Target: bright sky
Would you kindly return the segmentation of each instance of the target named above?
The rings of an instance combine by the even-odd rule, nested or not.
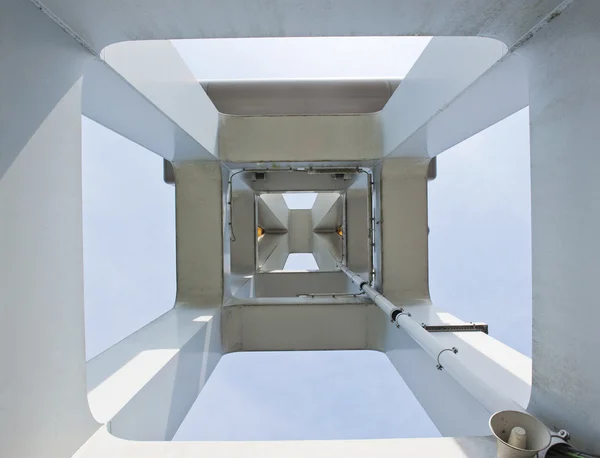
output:
[[[430,278],[433,303],[464,320],[489,322],[490,334],[529,356],[531,352],[531,269],[528,110],[524,110],[442,154],[438,162],[438,178],[429,185],[430,235]],[[178,440],[300,439],[433,436],[439,434],[385,357],[375,352],[286,353],[233,354],[223,358],[174,439]],[[83,128],[85,308],[87,358],[91,358],[171,308],[175,297],[175,257],[174,188],[162,182],[162,159],[84,117]],[[305,50],[298,39],[237,41],[229,40],[208,40],[203,44],[178,43],[178,49],[199,79],[231,78],[236,75],[249,78],[370,76],[403,77],[428,41],[421,39],[381,39],[312,39]],[[392,386],[402,394],[392,400],[387,394]],[[258,46],[266,53],[264,59],[251,52]]]

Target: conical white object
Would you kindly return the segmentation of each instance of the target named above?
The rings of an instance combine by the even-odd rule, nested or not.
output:
[[[526,447],[526,443],[527,437],[526,432],[521,426],[515,426],[511,431],[508,440],[508,444],[515,447],[525,449]]]

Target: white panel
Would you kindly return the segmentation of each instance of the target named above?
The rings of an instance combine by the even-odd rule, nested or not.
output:
[[[45,0],[44,4],[87,41],[97,51],[112,43],[122,41],[191,38],[210,38],[339,36],[472,36],[479,35],[490,36],[512,43],[526,34],[539,21],[563,0],[539,0],[535,2],[517,2],[510,0],[405,0],[401,3],[391,0],[376,2],[369,0],[330,0],[325,3],[320,0],[304,0],[300,2],[268,3],[258,0],[223,0],[216,4],[210,0],[179,0],[176,7],[161,0],[147,0],[144,5],[144,14],[140,14],[139,5],[131,0],[106,0],[101,6],[95,0]],[[222,58],[220,53],[214,59]]]
[[[187,160],[193,159],[211,161],[216,158],[186,132],[174,121],[152,103],[141,93],[122,78],[119,74],[99,58],[88,62],[85,68],[82,108],[84,115],[148,149],[170,161]]]
[[[53,23],[31,3],[18,0],[4,0],[0,5],[0,359],[0,454],[4,457],[46,458],[71,456],[99,427],[90,414],[85,393],[85,350],[84,343],[81,145],[81,78],[84,64],[89,57],[84,49]]]
[[[533,382],[531,410],[550,426],[569,429],[576,445],[596,454],[600,453],[600,372],[598,364],[600,309],[598,305],[598,281],[600,277],[600,244],[597,239],[600,232],[600,192],[598,142],[598,120],[600,116],[600,87],[596,76],[600,74],[600,29],[600,5],[596,2],[575,2],[537,34],[521,51],[530,62],[531,189],[532,197],[533,331]]]
[[[527,106],[529,102],[529,86],[527,76],[527,62],[519,54],[511,53],[494,65],[432,119],[427,126],[427,155],[432,157],[459,143]]]
[[[384,144],[384,155],[394,154],[396,148],[401,144],[500,58],[506,49],[500,42],[488,39],[472,37],[468,38],[433,38],[429,44],[380,114],[383,126]]]
[[[87,374],[90,406],[97,420],[104,422],[110,421],[110,431],[116,436],[132,440],[170,440],[178,428],[221,356],[220,329],[220,309],[194,309],[189,308],[172,310],[87,363]]]
[[[392,362],[443,435],[454,436],[488,434],[488,421],[490,413],[485,409],[447,373],[436,368],[436,362],[402,330],[392,325],[382,311],[378,310],[378,321],[373,321],[374,330],[369,331],[382,337],[381,344]],[[530,359],[482,332],[443,332],[431,334],[446,348],[456,347],[458,351],[456,357],[467,366],[487,385],[524,407],[528,405],[531,388],[531,363]],[[411,314],[414,321],[430,325],[459,324],[464,322],[430,305],[416,305],[398,304]]]
[[[102,52],[103,59],[151,102],[168,116],[210,153],[217,155],[216,146],[218,121],[218,112],[204,91],[169,41],[135,41],[114,44]]]

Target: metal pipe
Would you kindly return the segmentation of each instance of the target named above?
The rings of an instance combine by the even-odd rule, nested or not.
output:
[[[396,306],[381,294],[370,286],[360,277],[340,262],[339,268],[382,310],[397,326],[401,328],[435,360],[439,370],[445,370],[487,410],[492,414],[504,410],[513,410],[525,412],[525,409],[513,400],[494,390],[468,367],[457,358],[458,349],[445,347],[418,323],[411,318],[409,313]]]
[[[357,285],[362,291],[362,288],[363,284],[367,284],[367,282],[365,281],[359,276],[346,267],[343,263],[338,263],[339,266],[342,271],[349,277],[351,281]]]

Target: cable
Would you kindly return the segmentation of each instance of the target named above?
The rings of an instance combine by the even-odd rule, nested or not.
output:
[[[564,457],[573,458],[600,458],[600,455],[590,453],[582,451],[572,447],[567,444],[559,444],[554,446],[549,449],[546,455],[547,458],[560,458]]]
[[[232,183],[233,177],[240,173],[242,173],[247,170],[244,168],[232,174],[229,179],[228,184],[228,193],[227,200],[228,198],[229,216],[229,224],[228,222],[230,233],[230,242],[235,242],[236,238],[233,229],[233,219],[232,202],[233,198],[232,191]]]

